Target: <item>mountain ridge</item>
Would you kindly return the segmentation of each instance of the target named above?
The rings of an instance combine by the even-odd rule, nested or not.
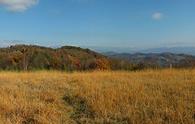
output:
[[[193,46],[179,47],[180,46],[176,47],[162,47],[150,48],[146,49],[142,48],[134,48],[128,47],[130,48],[126,47],[123,48],[119,47],[88,47],[91,48],[96,51],[102,53],[112,52],[117,53],[129,53],[133,54],[138,53],[161,53],[168,52],[178,54],[186,54],[195,55],[195,47]]]
[[[143,66],[151,68],[166,68],[171,66],[174,67],[178,68],[183,67],[195,67],[195,56],[191,55],[183,54],[178,54],[167,52],[163,52],[165,53],[136,53],[132,54],[128,53],[122,53],[116,54],[104,53],[104,55],[106,55],[111,58],[119,59],[128,61],[133,64],[141,64]]]
[[[166,68],[171,65],[175,68],[195,67],[195,57],[191,55],[183,54],[177,54],[168,52],[162,53],[136,53],[132,54],[128,53],[120,53],[110,52],[101,54],[90,49],[72,46],[64,46],[56,48],[47,47],[34,45],[28,45],[18,44],[20,45],[15,45],[4,48],[0,48],[0,70],[40,70],[44,69],[49,70],[58,70],[73,71],[96,70],[138,70],[146,68]]]

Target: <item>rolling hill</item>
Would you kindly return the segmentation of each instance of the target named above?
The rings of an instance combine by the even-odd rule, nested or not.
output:
[[[64,46],[59,48],[51,48],[32,45],[14,45],[16,46],[12,46],[5,48],[0,48],[0,69],[3,70],[35,70],[46,69],[51,70],[49,69],[58,70],[65,70],[69,71],[76,70],[85,70],[98,69],[102,70],[110,68],[109,59],[106,57],[102,55],[92,51],[88,49],[83,49],[79,47],[68,46]]]

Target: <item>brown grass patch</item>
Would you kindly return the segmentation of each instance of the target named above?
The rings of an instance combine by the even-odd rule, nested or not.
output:
[[[142,123],[151,124],[162,124],[166,123],[177,124],[179,123],[184,124],[191,124],[195,123],[195,70],[145,70],[147,71],[133,72],[76,72],[71,74],[59,72],[48,72],[44,71],[40,72],[17,72],[0,72],[0,123],[27,124],[31,123],[34,124],[39,123],[44,124],[57,123],[55,124],[90,123],[129,124],[138,124]]]

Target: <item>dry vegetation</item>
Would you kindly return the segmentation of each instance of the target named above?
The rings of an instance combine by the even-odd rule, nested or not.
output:
[[[73,73],[53,72],[0,72],[0,123],[10,124],[21,124],[19,123],[30,124],[38,123],[47,124],[63,124],[86,123],[93,124],[95,123],[100,124],[104,123],[113,124],[169,124],[195,124],[195,70],[146,70],[148,71],[132,72],[77,72]]]

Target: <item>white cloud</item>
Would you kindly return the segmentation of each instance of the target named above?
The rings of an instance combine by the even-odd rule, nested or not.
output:
[[[38,0],[0,0],[0,4],[1,6],[5,6],[7,10],[15,12],[21,12],[26,10],[32,6],[36,4],[37,4]]]
[[[153,12],[152,18],[155,20],[161,20],[163,17],[163,13],[159,12],[155,12],[154,14]]]

